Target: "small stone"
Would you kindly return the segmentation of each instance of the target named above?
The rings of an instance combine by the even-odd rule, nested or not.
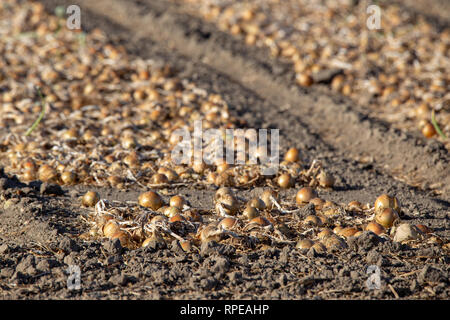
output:
[[[36,274],[36,268],[34,266],[30,266],[24,270],[26,274],[31,275],[32,275]]]
[[[243,255],[245,256],[241,256],[237,261],[239,261],[237,262],[243,265],[248,265],[249,261],[248,257],[246,256],[248,255]]]
[[[237,284],[242,283],[243,277],[241,272],[236,271],[231,273],[228,276],[231,282]]]
[[[2,268],[0,271],[0,276],[3,277],[8,278],[12,277],[13,273],[14,275],[14,270],[11,268]]]
[[[64,257],[63,262],[68,265],[76,265],[75,260],[72,256],[73,255],[68,255]]]

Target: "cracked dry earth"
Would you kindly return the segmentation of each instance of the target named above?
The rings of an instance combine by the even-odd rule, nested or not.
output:
[[[426,138],[376,117],[367,106],[318,83],[306,88],[297,86],[291,62],[272,56],[266,48],[249,45],[191,12],[190,5],[158,0],[39,1],[35,2],[6,0],[1,2],[0,73],[0,166],[0,297],[4,299],[413,299],[449,299],[449,154],[442,140]],[[291,147],[299,151],[298,159],[283,162],[275,176],[260,176],[258,165],[241,168],[218,163],[200,168],[175,167],[167,157],[172,144],[170,128],[189,127],[200,117],[209,128],[279,128],[281,158]],[[365,229],[375,217],[374,201],[384,193],[396,198],[401,206],[398,219],[378,234]],[[236,200],[234,216],[236,227],[223,229],[223,212],[217,209],[216,191],[225,185],[232,189]],[[82,11],[82,34],[65,29],[54,13],[57,6],[79,5]],[[138,203],[139,195],[150,190],[157,192],[164,204],[170,204],[173,195],[181,195],[190,209],[141,208]],[[246,201],[262,196],[266,189],[274,190],[278,206],[271,199],[255,212],[262,218],[250,224],[246,216]],[[81,290],[67,290],[68,266],[77,264],[81,270]],[[123,230],[122,237],[106,237],[104,216],[113,216]],[[25,133],[43,108],[34,86],[40,87],[48,109],[41,123],[26,137]],[[367,269],[371,264],[380,267],[381,289],[369,289]],[[296,192],[309,184],[319,200],[297,204]],[[134,228],[136,220],[168,215],[151,229]],[[82,197],[88,191],[96,191],[103,206],[83,206]],[[327,188],[312,171],[316,163],[335,181]],[[413,231],[409,238],[399,239],[396,232],[406,223]],[[219,232],[212,237],[202,233],[207,224]],[[278,178],[283,174],[291,175],[287,187]],[[396,2],[406,10],[418,10],[406,2]]]

